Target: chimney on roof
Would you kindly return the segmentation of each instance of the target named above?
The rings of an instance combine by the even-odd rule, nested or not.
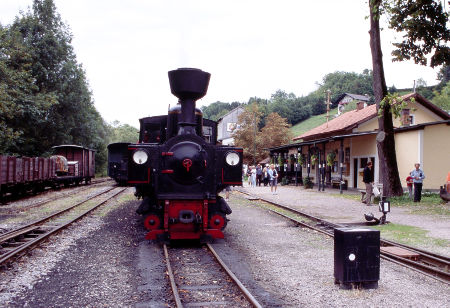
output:
[[[357,105],[356,111],[361,110],[365,107],[365,103],[361,101],[358,101],[356,105]]]

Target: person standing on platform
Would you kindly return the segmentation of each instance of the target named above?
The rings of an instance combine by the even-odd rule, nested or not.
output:
[[[420,163],[416,163],[415,166],[415,170],[411,171],[410,175],[413,179],[414,187],[414,202],[420,202],[421,200],[421,196],[423,181],[425,179],[425,175],[422,169],[420,169]]]
[[[255,166],[252,166],[251,175],[251,185],[252,187],[256,187],[256,170]]]
[[[274,164],[271,164],[269,170],[268,169],[269,182],[271,189],[272,194],[278,194],[276,193],[277,187],[277,182],[278,174],[275,168]]]
[[[362,202],[368,205],[366,206],[371,206],[371,200],[373,185],[374,178],[372,170],[372,166],[373,166],[371,161],[369,161],[364,169],[363,174],[363,182],[365,183],[366,189],[366,198],[365,202],[364,201]]]
[[[259,163],[256,168],[256,186],[261,186],[262,178],[262,174],[263,174],[261,165]]]

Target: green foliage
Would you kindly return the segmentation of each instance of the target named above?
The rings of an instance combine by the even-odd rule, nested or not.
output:
[[[332,151],[328,153],[326,158],[327,164],[327,165],[331,167],[332,165],[333,167],[333,164],[336,158],[336,152],[334,151]]]
[[[112,124],[111,131],[111,139],[110,143],[125,142],[135,143],[138,141],[139,137],[139,130],[136,128],[127,124],[122,124],[118,121],[114,121]]]
[[[237,102],[230,103],[226,103],[218,101],[211,104],[207,106],[202,106],[201,109],[203,113],[203,117],[214,121],[217,121],[226,114],[230,111],[237,107],[241,105],[241,103]]]
[[[304,155],[303,154],[299,154],[298,157],[298,163],[300,166],[304,166],[303,165],[305,161]]]
[[[389,17],[389,27],[402,34],[403,41],[392,44],[397,48],[392,53],[393,61],[401,61],[413,59],[416,64],[427,65],[427,56],[431,55],[430,67],[435,67],[444,64],[450,65],[450,49],[447,44],[450,39],[450,30],[446,27],[450,16],[443,8],[440,0],[390,0],[384,2],[385,10]]]
[[[395,118],[399,118],[401,117],[401,113],[403,109],[408,108],[408,106],[407,102],[400,97],[397,93],[388,93],[379,104],[378,116],[381,117],[384,115],[384,110],[388,108],[388,112],[392,114]],[[416,100],[413,98],[411,98],[411,102],[413,102]]]
[[[0,146],[2,153],[32,156],[47,155],[52,146],[60,144],[77,144],[96,150],[96,169],[104,168],[107,157],[106,152],[110,131],[93,104],[92,95],[82,66],[78,64],[71,43],[72,37],[68,27],[63,23],[52,0],[34,0],[32,9],[16,18],[12,25],[0,28],[0,125],[2,129],[0,135]]]
[[[311,165],[315,165],[318,161],[318,156],[316,154],[312,154],[314,155],[311,155],[310,160],[311,158]]]
[[[353,72],[345,72],[339,71],[325,75],[319,88],[316,92],[317,93],[324,97],[325,93],[323,91],[330,90],[332,94],[331,99],[332,101],[336,101],[339,96],[344,93],[350,93],[363,95],[367,94],[369,97],[373,97],[373,90],[372,86],[373,80],[373,74],[371,70],[366,69],[360,74]]]
[[[442,109],[448,112],[450,112],[450,82],[449,80],[439,93],[438,91],[434,91],[434,97],[432,101],[433,103]]]
[[[304,177],[303,180],[303,185],[305,189],[309,189],[313,188],[313,182],[312,182],[310,177]]]
[[[291,128],[292,135],[295,137],[300,135],[326,122],[326,113],[318,115],[314,116],[313,116],[295,125]],[[330,118],[331,120],[335,114],[336,116],[337,112],[337,108],[333,108],[335,109],[330,110]]]

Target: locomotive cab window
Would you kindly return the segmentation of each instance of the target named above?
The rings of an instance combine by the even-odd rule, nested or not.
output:
[[[211,136],[212,138],[212,127],[207,126],[203,126],[203,128],[202,128],[204,140],[209,143],[211,143],[212,139]]]

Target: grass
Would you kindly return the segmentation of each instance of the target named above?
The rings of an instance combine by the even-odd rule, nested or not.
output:
[[[399,207],[406,208],[411,214],[426,215],[433,215],[446,216],[450,217],[450,207],[443,202],[438,193],[424,191],[422,195],[421,203],[416,203],[411,199],[409,197],[408,193],[406,193],[401,196],[397,196],[389,198],[389,200],[391,203],[391,207]],[[341,194],[334,194],[332,195],[339,196],[356,201],[360,201],[360,195],[354,194],[345,194],[339,195]],[[378,204],[378,199],[375,199],[375,204]]]
[[[408,245],[413,246],[427,246],[431,245],[434,246],[447,247],[450,245],[450,241],[443,239],[435,238],[427,236],[428,231],[421,228],[407,225],[403,225],[399,224],[390,223],[385,225],[371,226],[375,229],[380,230],[381,237],[387,239]]]
[[[313,116],[291,127],[291,131],[293,136],[296,137],[326,122],[326,113],[318,115],[314,116]],[[330,121],[337,113],[337,108],[335,108],[330,110]]]

